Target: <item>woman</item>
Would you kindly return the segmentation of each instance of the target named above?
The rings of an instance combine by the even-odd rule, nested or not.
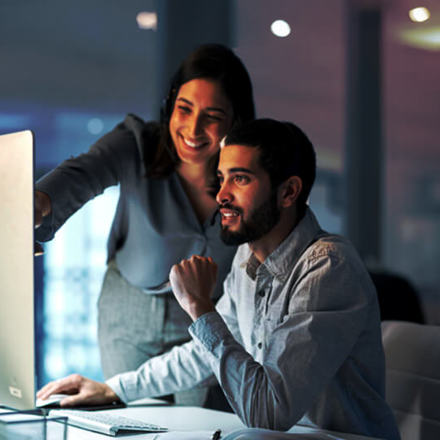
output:
[[[131,114],[112,131],[96,142],[87,153],[66,161],[36,183],[36,239],[40,241],[50,240],[56,231],[72,214],[89,200],[111,185],[120,184],[120,196],[108,243],[108,266],[98,304],[98,335],[103,372],[106,379],[121,372],[135,369],[146,360],[188,340],[187,329],[191,321],[180,308],[170,290],[168,275],[172,265],[194,254],[212,256],[219,266],[218,279],[215,298],[220,296],[222,282],[228,271],[235,249],[224,245],[219,238],[219,223],[215,217],[216,206],[215,195],[217,184],[215,173],[220,141],[232,126],[254,118],[254,107],[251,82],[242,61],[229,49],[220,45],[204,45],[195,50],[182,64],[172,79],[168,95],[163,106],[160,123],[143,121]]]

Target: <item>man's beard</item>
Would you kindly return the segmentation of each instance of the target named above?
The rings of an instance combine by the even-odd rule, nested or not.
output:
[[[244,243],[256,241],[271,231],[278,222],[280,218],[280,211],[277,205],[277,194],[274,190],[266,201],[252,212],[249,219],[245,222],[241,216],[242,222],[238,231],[230,231],[227,226],[222,228],[221,233],[221,238],[224,243],[228,245],[239,245]],[[242,210],[229,204],[225,204],[220,207],[223,208],[232,209],[242,214]]]

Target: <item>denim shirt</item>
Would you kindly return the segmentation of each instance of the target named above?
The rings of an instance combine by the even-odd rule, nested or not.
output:
[[[393,415],[384,398],[384,361],[377,296],[370,277],[352,245],[344,238],[321,230],[312,212],[309,208],[304,217],[290,234],[262,264],[257,266],[248,244],[239,247],[230,273],[224,283],[224,293],[213,312],[204,314],[190,326],[192,341],[146,363],[137,370],[114,377],[107,382],[124,401],[170,393],[206,382],[214,373],[234,411],[247,426],[286,430],[298,423],[330,430],[396,440],[399,436]]]

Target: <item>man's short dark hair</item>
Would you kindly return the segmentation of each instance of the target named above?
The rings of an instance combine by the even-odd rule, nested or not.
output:
[[[302,190],[297,200],[298,206],[302,206],[306,204],[308,198],[315,179],[316,171],[316,155],[312,144],[303,131],[293,123],[277,121],[272,119],[257,119],[235,128],[227,135],[224,144],[229,145],[235,144],[258,148],[260,152],[259,162],[262,167],[269,175],[271,183],[274,189],[291,176],[299,176],[302,181]]]

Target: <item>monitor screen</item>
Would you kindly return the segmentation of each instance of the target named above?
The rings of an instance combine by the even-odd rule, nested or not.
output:
[[[34,194],[34,166],[33,135],[30,130],[0,136],[0,404],[17,409],[32,409],[35,404],[34,312],[34,221],[33,216]]]

